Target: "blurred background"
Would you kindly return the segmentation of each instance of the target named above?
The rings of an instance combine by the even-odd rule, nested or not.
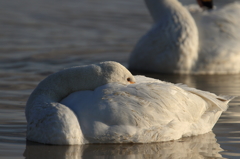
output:
[[[26,102],[30,94],[39,82],[47,76],[52,73],[68,67],[99,62],[101,61],[112,60],[119,62],[126,66],[131,51],[138,40],[145,32],[151,28],[152,20],[146,8],[143,0],[68,0],[0,0],[0,158],[34,158],[37,154],[29,154],[29,152],[38,152],[39,146],[34,150],[34,146],[26,144],[25,134],[26,130],[26,122],[24,112]],[[195,150],[199,157],[240,158],[240,127],[239,123],[240,119],[240,99],[236,98],[230,105],[229,110],[224,113],[214,129],[214,134],[207,137],[210,140],[194,139],[194,143],[202,141],[207,142],[207,147],[206,144]],[[169,75],[145,74],[145,75],[176,83],[184,83],[197,88],[219,94],[240,95],[240,75],[197,76],[183,75]],[[96,152],[96,147],[92,148],[74,147],[67,147],[65,152],[78,151]],[[237,0],[214,0],[216,6],[222,6]],[[195,0],[180,0],[184,5],[195,3]],[[132,150],[126,151],[127,154],[133,151],[140,156],[142,152],[140,147],[138,151]],[[126,148],[116,146],[114,149],[118,152],[122,149]],[[192,149],[190,140],[185,144],[189,144],[186,149]],[[180,152],[164,152],[162,151],[158,153],[171,154]],[[97,152],[111,152],[106,150],[97,149]],[[26,148],[28,148],[28,153],[23,154]],[[46,153],[50,147],[45,146]],[[44,147],[43,144],[40,148],[43,152]],[[59,151],[59,149],[53,149],[52,152]],[[173,149],[170,144],[169,151]],[[104,153],[108,156],[114,154]]]

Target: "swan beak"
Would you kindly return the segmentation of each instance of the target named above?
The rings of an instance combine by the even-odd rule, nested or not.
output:
[[[201,8],[203,8],[212,9],[213,7],[213,0],[197,0],[198,3]]]
[[[129,81],[130,84],[135,84],[135,82]]]

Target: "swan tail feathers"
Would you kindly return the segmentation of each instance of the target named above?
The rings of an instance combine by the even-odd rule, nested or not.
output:
[[[239,96],[224,95],[219,95],[217,99],[222,101],[225,102],[229,103],[231,100]]]

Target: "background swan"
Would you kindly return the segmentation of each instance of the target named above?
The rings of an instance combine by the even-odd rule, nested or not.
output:
[[[141,76],[132,76],[130,72],[123,66],[115,62],[104,62],[96,65],[83,66],[67,69],[51,75],[42,81],[33,92],[30,96],[26,106],[27,130],[27,139],[33,141],[50,144],[63,144],[68,145],[92,143],[144,143],[175,140],[187,136],[202,134],[211,131],[222,112],[226,110],[228,102],[234,97],[219,96],[182,85],[176,85],[158,80]]]
[[[210,11],[200,9],[192,6],[188,7],[189,11],[176,0],[145,0],[147,6],[154,20],[154,25],[138,42],[132,52],[129,62],[129,68],[133,70],[138,70],[162,73],[185,73],[208,74],[215,74],[240,73],[240,47],[239,43],[240,39],[240,2],[235,2],[215,9]]]

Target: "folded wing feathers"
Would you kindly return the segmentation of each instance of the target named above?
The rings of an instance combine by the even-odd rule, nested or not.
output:
[[[234,98],[238,96],[232,96],[220,95],[218,96],[212,93],[206,91],[202,91],[194,88],[191,88],[186,85],[179,83],[177,84],[175,84],[179,87],[185,90],[186,91],[190,92],[207,100],[211,102],[219,108],[220,110],[225,111],[227,110],[229,101],[230,101]]]

